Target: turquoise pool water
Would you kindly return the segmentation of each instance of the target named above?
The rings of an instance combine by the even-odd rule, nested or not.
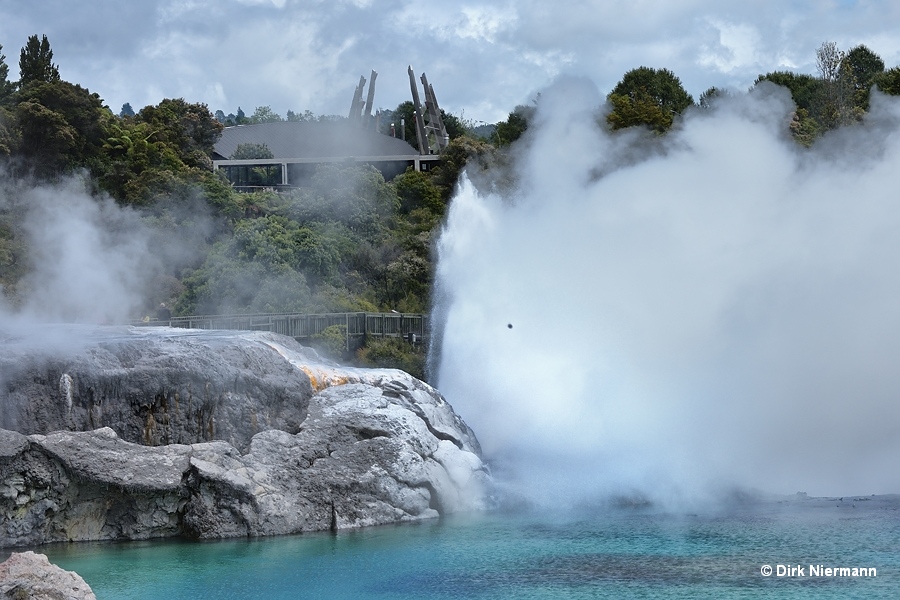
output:
[[[100,599],[295,598],[325,599],[600,598],[900,598],[900,501],[897,497],[849,498],[780,502],[695,515],[662,513],[644,509],[587,510],[562,514],[491,514],[451,518],[426,523],[265,539],[192,542],[93,543],[49,546],[36,549],[64,568],[81,573]],[[811,575],[809,564],[827,567],[876,567],[876,577],[833,577]],[[778,565],[804,568],[803,576],[777,576]],[[761,575],[761,566],[770,564],[776,573],[768,577]]]

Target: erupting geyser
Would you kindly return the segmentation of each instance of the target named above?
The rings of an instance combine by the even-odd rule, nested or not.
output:
[[[437,385],[477,432],[487,454],[512,469],[536,499],[639,493],[656,500],[695,501],[737,486],[781,493],[887,493],[900,491],[896,465],[900,455],[900,301],[900,206],[894,186],[900,150],[900,103],[876,93],[866,123],[828,134],[808,150],[791,141],[788,126],[793,108],[787,91],[766,84],[687,115],[679,128],[656,140],[635,130],[610,135],[594,125],[602,100],[591,83],[563,79],[542,94],[538,111],[516,159],[516,191],[483,193],[464,178],[454,199],[439,247],[437,314],[444,316]],[[496,335],[497,319],[510,319],[508,335]]]

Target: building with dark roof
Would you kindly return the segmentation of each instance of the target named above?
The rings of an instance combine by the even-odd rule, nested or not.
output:
[[[317,165],[324,163],[342,163],[374,166],[389,180],[411,166],[418,170],[427,170],[430,163],[439,159],[436,155],[422,154],[403,140],[343,122],[276,122],[228,127],[224,129],[220,140],[215,144],[213,158],[214,169],[222,169],[235,187],[251,189],[259,187],[292,187],[300,185],[314,172]],[[241,144],[263,145],[271,152],[272,158],[231,159]]]

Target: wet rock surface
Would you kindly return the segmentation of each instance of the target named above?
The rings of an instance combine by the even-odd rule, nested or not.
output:
[[[363,526],[426,518],[483,507],[489,481],[474,434],[435,389],[401,371],[342,368],[324,361],[289,338],[267,333],[185,333],[164,329],[155,334],[115,332],[116,340],[86,345],[68,357],[42,355],[16,362],[6,353],[0,375],[16,409],[18,431],[0,430],[0,546],[30,545],[58,541],[147,538],[177,536],[204,538],[271,535]],[[192,411],[183,410],[185,389],[215,389],[200,400],[193,395]],[[89,403],[103,389],[98,421],[91,421]],[[171,362],[160,353],[168,344],[179,360]],[[155,434],[145,435],[154,406]],[[191,427],[198,414],[213,426]],[[204,371],[214,354],[219,358],[215,369]],[[53,387],[48,382],[58,375],[63,384]],[[53,431],[62,418],[69,427]],[[165,412],[159,398],[170,398]],[[163,443],[176,438],[187,443]],[[228,386],[217,378],[230,377]]]

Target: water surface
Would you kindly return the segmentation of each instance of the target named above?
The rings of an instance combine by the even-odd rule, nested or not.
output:
[[[81,574],[101,599],[292,598],[371,599],[544,598],[894,598],[900,596],[900,496],[873,498],[795,499],[698,514],[675,514],[645,509],[598,509],[555,513],[491,514],[457,517],[424,523],[265,539],[204,542],[169,541],[73,544],[41,547],[54,563]],[[878,576],[865,578],[810,576],[809,565],[875,567]],[[804,577],[761,576],[762,565],[803,566]]]

